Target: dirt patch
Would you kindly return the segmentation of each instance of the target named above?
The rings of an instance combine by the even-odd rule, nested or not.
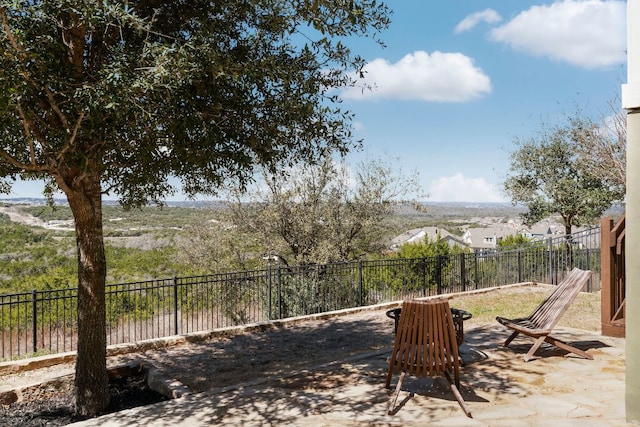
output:
[[[0,213],[6,214],[10,219],[11,221],[15,222],[29,226],[41,227],[45,227],[46,223],[41,219],[29,214],[22,211],[17,207],[11,206],[10,207],[4,206],[0,206]]]
[[[0,405],[0,417],[3,427],[22,427],[63,426],[82,419],[74,415],[75,402],[72,379],[68,378],[64,380],[46,383],[37,387],[31,387],[21,391],[21,400],[8,405]],[[105,413],[117,412],[126,409],[164,401],[168,398],[149,388],[144,375],[140,374],[110,380],[109,388],[110,404]]]

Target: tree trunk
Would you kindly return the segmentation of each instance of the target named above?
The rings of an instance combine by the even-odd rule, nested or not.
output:
[[[102,412],[109,405],[108,378],[106,364],[106,309],[105,299],[106,261],[103,236],[101,190],[99,177],[85,177],[80,184],[68,190],[66,195],[75,220],[78,266],[78,346],[76,364],[75,389],[76,399],[76,413],[80,416],[95,416]]]
[[[566,270],[569,271],[573,268],[572,249],[572,226],[570,220],[565,222],[565,237],[566,259]]]

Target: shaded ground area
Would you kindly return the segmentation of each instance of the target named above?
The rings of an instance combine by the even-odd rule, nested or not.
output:
[[[177,379],[189,389],[194,392],[217,389],[266,377],[286,375],[306,367],[315,366],[345,359],[357,355],[391,348],[393,344],[393,321],[385,316],[384,311],[371,311],[348,316],[332,318],[322,321],[306,322],[292,326],[278,327],[259,332],[253,332],[151,351],[139,356],[146,361],[158,366],[168,377]]]
[[[497,324],[469,330],[461,350],[465,363],[461,373],[461,392],[473,415],[473,419],[467,418],[441,376],[434,379],[410,376],[404,381],[395,414],[387,415],[390,391],[384,388],[388,350],[359,355],[347,360],[305,368],[299,371],[226,388],[191,394],[178,399],[115,413],[78,423],[76,427],[120,427],[143,424],[147,427],[250,426],[442,426],[530,427],[543,426],[619,427],[627,425],[624,420],[624,340],[602,337],[587,331],[562,328],[558,329],[558,337],[570,341],[594,356],[594,360],[583,359],[546,345],[532,362],[524,362],[522,358],[532,343],[530,339],[518,339],[508,348],[501,346],[509,332]],[[391,382],[393,388],[399,379],[397,373]]]
[[[175,380],[189,391],[194,393],[222,388],[269,377],[279,377],[299,371],[305,367],[320,365],[351,357],[355,355],[390,348],[393,338],[393,321],[385,316],[384,311],[368,311],[353,315],[318,321],[301,322],[295,325],[271,327],[264,330],[229,335],[203,341],[120,356],[111,357],[108,364],[136,363],[156,367],[169,382]],[[62,426],[78,420],[73,418],[74,402],[72,376],[67,376],[39,386],[29,387],[21,392],[21,401],[0,407],[0,426]],[[111,386],[111,404],[108,413],[169,399],[152,390],[142,376],[112,381]],[[23,374],[20,378],[4,378],[5,382],[11,382],[17,385],[21,382],[36,382],[37,370]],[[67,374],[74,368],[68,364],[44,369],[50,377],[56,373]],[[343,380],[332,377],[325,380],[334,386],[339,385]]]

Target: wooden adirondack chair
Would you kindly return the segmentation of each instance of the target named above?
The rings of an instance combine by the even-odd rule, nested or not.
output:
[[[504,346],[508,346],[518,334],[524,334],[536,340],[523,359],[528,362],[534,355],[543,342],[547,342],[559,348],[576,354],[588,359],[594,359],[591,355],[552,336],[552,332],[557,323],[577,296],[590,277],[591,271],[574,268],[543,302],[536,308],[532,314],[525,318],[509,319],[501,317],[495,317],[498,322],[514,331],[509,338],[505,341]]]
[[[471,413],[467,408],[458,388],[460,384],[459,375],[460,374],[458,348],[452,314],[447,300],[440,299],[427,301],[415,300],[408,300],[403,302],[392,355],[389,359],[389,368],[385,387],[389,388],[393,373],[400,371],[400,377],[395,391],[391,397],[388,413],[393,414],[397,398],[401,390],[402,384],[406,374],[422,377],[442,375],[446,377],[453,393],[466,415],[471,418]],[[450,372],[455,376],[453,382]]]

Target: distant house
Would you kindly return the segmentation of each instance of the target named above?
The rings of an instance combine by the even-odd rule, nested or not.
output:
[[[485,251],[497,248],[499,240],[511,235],[515,236],[520,235],[527,238],[531,241],[545,241],[549,239],[556,238],[564,235],[564,225],[556,222],[546,220],[538,223],[528,228],[511,221],[505,223],[483,228],[469,228],[464,234],[462,238],[464,242],[474,251]],[[574,229],[574,233],[580,230]]]
[[[444,229],[436,227],[425,227],[409,230],[391,240],[391,250],[396,251],[404,244],[409,243],[418,243],[422,242],[427,238],[431,241],[446,241],[451,246],[459,246],[464,247],[466,246],[460,237],[455,236]]]
[[[526,237],[533,241],[542,241],[546,240],[550,238],[557,237],[564,234],[564,228],[561,224],[553,223],[539,223],[534,225],[522,233]]]
[[[529,228],[524,226],[518,220],[510,220],[485,227],[469,228],[465,231],[462,237],[455,236],[444,229],[436,227],[423,227],[409,230],[391,240],[391,250],[395,251],[404,244],[424,241],[425,237],[431,241],[444,240],[451,246],[467,247],[476,252],[490,252],[496,249],[500,240],[506,237],[522,235],[532,241],[545,241],[549,239],[560,237],[564,235],[564,226],[558,222],[548,219],[540,222]],[[579,231],[584,228],[574,228],[574,233]]]
[[[475,252],[479,252],[496,249],[498,245],[499,240],[505,237],[515,235],[521,234],[521,229],[514,223],[509,223],[483,228],[470,228],[466,230],[462,238],[463,242],[472,250]]]

